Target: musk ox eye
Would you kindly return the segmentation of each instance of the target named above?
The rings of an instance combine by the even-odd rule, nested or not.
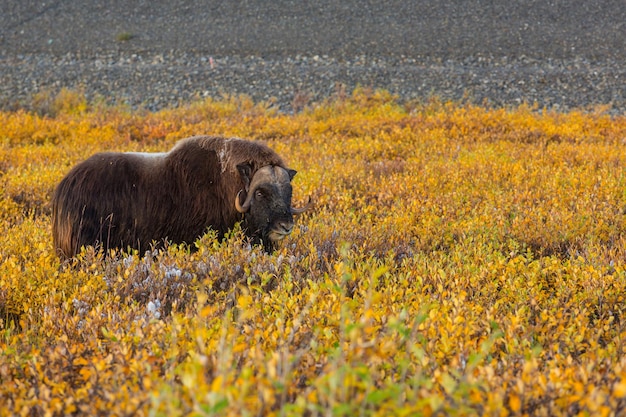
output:
[[[262,199],[264,197],[264,193],[262,191],[258,190],[255,193],[255,197],[258,199]]]

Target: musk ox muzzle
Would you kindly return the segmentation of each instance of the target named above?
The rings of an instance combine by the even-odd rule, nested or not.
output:
[[[291,181],[296,172],[286,166],[282,158],[264,144],[235,138],[196,136],[179,141],[168,153],[99,153],[74,167],[56,188],[52,201],[53,238],[56,251],[61,258],[70,258],[77,254],[83,246],[94,245],[106,251],[111,248],[146,250],[167,241],[174,243],[191,243],[212,227],[220,238],[240,220],[246,235],[269,251],[273,250],[276,243],[291,233],[294,225],[293,215],[307,209],[310,205],[300,209],[291,207],[292,191]]]

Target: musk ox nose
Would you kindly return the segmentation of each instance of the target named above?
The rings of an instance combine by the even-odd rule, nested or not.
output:
[[[282,232],[286,235],[291,233],[294,225],[293,222],[281,221],[278,225],[282,230]]]
[[[285,220],[281,220],[283,221],[278,221],[274,223],[268,235],[269,239],[273,242],[276,242],[281,240],[291,233],[294,225],[293,221]]]

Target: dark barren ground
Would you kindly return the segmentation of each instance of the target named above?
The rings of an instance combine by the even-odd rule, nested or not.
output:
[[[612,113],[623,113],[626,107],[626,6],[622,0],[495,1],[491,0],[359,1],[200,1],[78,0],[38,1],[2,0],[0,14],[0,106],[10,108],[25,104],[38,91],[54,92],[63,87],[84,91],[89,97],[102,96],[111,101],[157,109],[200,97],[227,94],[246,94],[257,100],[270,100],[290,112],[294,96],[307,97],[312,102],[326,98],[341,86],[350,89],[359,86],[387,89],[402,99],[426,99],[431,96],[503,106],[524,102],[561,110],[605,104]]]

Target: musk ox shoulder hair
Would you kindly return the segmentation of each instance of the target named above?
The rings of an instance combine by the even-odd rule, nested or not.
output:
[[[291,208],[292,189],[290,182],[297,171],[287,168],[282,158],[267,146],[257,142],[234,138],[198,136],[180,140],[168,153],[99,153],[78,164],[64,177],[55,190],[52,201],[53,244],[60,258],[70,258],[77,254],[81,247],[91,245],[107,250],[111,248],[147,250],[153,244],[162,244],[165,240],[175,243],[191,243],[212,227],[221,237],[240,220],[245,233],[268,250],[272,249],[275,243],[290,233],[293,227],[293,215],[304,210]]]

